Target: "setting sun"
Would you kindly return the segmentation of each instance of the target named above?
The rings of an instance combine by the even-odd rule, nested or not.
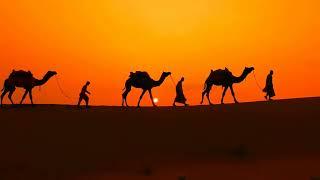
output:
[[[154,98],[153,101],[153,102],[157,104],[159,101],[159,99],[158,98]]]

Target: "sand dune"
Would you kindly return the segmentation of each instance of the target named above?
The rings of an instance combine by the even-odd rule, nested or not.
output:
[[[280,179],[307,179],[320,177],[320,98],[305,98],[267,102],[258,102],[210,106],[142,108],[102,107],[93,107],[89,110],[79,109],[73,106],[55,105],[44,105],[15,107],[7,106],[0,108],[0,179],[91,179],[136,180],[140,179],[163,180],[177,180],[179,176],[186,176],[186,180],[239,179]]]

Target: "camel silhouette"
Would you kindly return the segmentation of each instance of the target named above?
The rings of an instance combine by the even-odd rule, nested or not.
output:
[[[12,104],[14,104],[13,99],[12,101],[12,96],[16,88],[17,87],[26,89],[25,90],[25,92],[20,102],[20,104],[22,104],[28,92],[31,102],[33,105],[32,90],[35,86],[40,86],[44,84],[53,76],[57,74],[55,71],[48,71],[41,80],[34,78],[30,71],[26,72],[27,71],[13,71],[7,79],[5,80],[3,89],[0,91],[2,91],[1,98],[1,104],[2,106],[2,102],[5,95],[9,92],[9,93],[8,97]]]
[[[141,95],[140,96],[137,107],[140,107],[140,102],[146,91],[148,91],[152,102],[153,106],[156,106],[153,100],[152,89],[153,88],[161,85],[164,81],[171,73],[172,72],[163,72],[161,76],[157,81],[152,79],[147,72],[136,71],[135,73],[131,72],[129,78],[126,80],[125,85],[124,91],[122,95],[122,106],[124,106],[124,102],[128,107],[127,98],[127,96],[130,91],[132,86],[136,88],[139,88],[143,90]]]
[[[235,94],[233,88],[233,84],[242,82],[247,76],[249,74],[254,70],[254,67],[245,67],[245,68],[242,73],[239,77],[234,76],[226,67],[224,70],[220,69],[213,71],[212,69],[208,78],[206,79],[203,92],[202,93],[202,98],[200,104],[201,102],[202,105],[204,96],[205,94],[211,106],[212,104],[210,100],[210,92],[212,88],[213,85],[220,86],[224,88],[221,100],[221,104],[223,104],[225,94],[228,88],[230,88],[235,103],[238,103],[237,98],[236,100]]]

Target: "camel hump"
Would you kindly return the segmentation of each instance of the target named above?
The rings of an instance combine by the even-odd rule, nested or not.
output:
[[[217,69],[213,71],[214,70],[212,70],[208,78],[210,79],[211,78],[215,76],[220,76],[224,74],[225,72],[225,71],[221,69]]]
[[[225,69],[218,69],[213,72],[214,73],[224,73],[225,71]]]
[[[135,73],[131,72],[130,75],[130,77],[141,78],[150,78],[150,76],[147,72],[143,71],[136,71]]]
[[[228,75],[232,75],[232,72],[228,70],[230,69],[226,68],[224,69],[218,69],[212,72],[214,73],[211,74],[218,76],[216,75],[221,75],[219,76],[223,75],[221,76]]]
[[[232,77],[233,76],[231,72],[227,69],[216,69],[218,70],[214,70],[210,75],[206,81],[210,81],[214,79],[216,81],[223,81]]]
[[[18,71],[13,70],[10,75],[9,78],[32,78],[33,76],[33,74],[29,71],[20,70]]]

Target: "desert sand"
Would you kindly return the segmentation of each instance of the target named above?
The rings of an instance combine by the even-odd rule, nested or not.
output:
[[[63,180],[145,180],[179,180],[179,176],[185,176],[186,180],[242,179],[249,180],[304,180],[316,179],[320,177],[320,98],[304,98],[302,99],[279,100],[270,102],[259,102],[206,106],[178,107],[144,107],[140,109],[119,107],[93,107],[88,110],[84,109],[78,109],[74,106],[57,105],[17,106],[13,107],[8,105],[0,109],[0,180],[24,180],[28,179],[37,180]]]

